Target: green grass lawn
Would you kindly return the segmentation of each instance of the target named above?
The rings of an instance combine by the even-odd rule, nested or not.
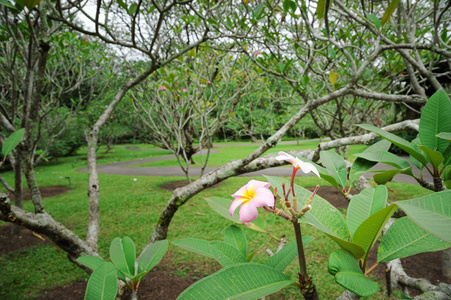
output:
[[[258,148],[261,145],[249,143],[249,145],[237,147],[232,145],[237,143],[235,143],[215,143],[212,150],[217,150],[218,152],[209,154],[207,166],[213,167],[217,167],[236,159],[245,157]],[[284,151],[310,149],[316,149],[320,141],[311,141],[306,143],[283,145],[278,145],[274,148],[268,150],[265,155],[271,154],[276,156],[279,151]],[[144,163],[138,165],[134,165],[131,167],[168,167],[179,166],[177,159],[171,159]],[[351,145],[349,152],[349,161],[355,161],[353,154],[361,152],[368,147],[364,145]],[[196,155],[194,159],[196,163],[193,167],[201,166],[202,160]],[[205,159],[205,155],[204,157],[201,159]]]
[[[114,237],[130,236],[134,241],[139,252],[146,245],[161,210],[172,193],[158,187],[167,182],[186,179],[182,177],[145,177],[110,175],[100,174],[101,216],[100,224],[99,249],[100,254],[107,258],[109,245]],[[64,252],[52,246],[41,246],[0,256],[0,299],[28,299],[38,296],[45,289],[49,289],[82,278],[87,278],[87,274],[69,262]],[[81,237],[85,238],[88,219],[88,203],[86,194],[88,175],[75,170],[86,166],[85,151],[83,149],[75,156],[60,159],[42,165],[37,168],[37,179],[40,186],[68,185],[69,179],[72,190],[65,194],[50,198],[44,199],[45,208],[57,220],[61,222]],[[168,237],[169,241],[188,237],[222,241],[224,229],[230,222],[211,211],[204,198],[213,196],[229,197],[251,178],[235,177],[224,181],[222,185],[214,189],[209,189],[195,196],[177,212],[170,226]],[[335,299],[343,290],[327,272],[328,254],[339,247],[327,237],[310,226],[302,224],[303,234],[316,237],[308,246],[306,251],[309,272],[316,282],[321,299]],[[175,269],[183,267],[188,262],[196,261],[194,266],[190,263],[190,272],[200,272],[204,275],[219,268],[215,261],[170,245],[164,267]],[[147,145],[137,145],[154,151],[133,151],[124,149],[127,145],[116,146],[110,153],[102,154],[103,149],[99,149],[100,164],[168,155],[168,151],[159,150]],[[267,259],[263,244],[274,250],[278,243],[267,235],[243,228],[250,246],[250,251],[257,250],[255,261],[262,262]],[[240,158],[258,146],[251,145],[240,147],[219,146],[221,153],[212,155],[212,165],[221,164],[230,160]],[[288,241],[294,240],[291,225],[281,218],[260,211],[263,215],[270,230],[276,236],[286,235]],[[399,200],[429,192],[419,187],[405,184],[393,183],[389,185],[392,198]],[[309,177],[298,176],[295,183],[305,186],[330,185],[324,181]],[[297,289],[292,287],[268,299],[298,299]],[[271,152],[299,149],[297,145],[283,145],[275,147]],[[296,279],[296,260],[286,269],[286,273]],[[13,178],[13,172],[6,172],[1,175],[11,184]],[[369,299],[386,299],[381,291]],[[24,207],[33,212],[32,204],[28,200]],[[305,143],[298,146],[315,148],[316,144]],[[356,148],[351,151],[358,151],[363,148]],[[265,180],[261,177],[256,179]]]

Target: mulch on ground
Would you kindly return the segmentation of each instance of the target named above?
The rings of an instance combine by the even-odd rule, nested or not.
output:
[[[172,270],[164,267],[165,263],[163,261],[159,266],[153,269],[148,275],[144,277],[140,285],[139,292],[139,299],[158,299],[163,300],[176,299],[181,292],[200,278],[195,276],[193,271],[197,266],[190,263],[192,266],[189,272],[183,272],[184,276],[177,275],[177,270]],[[441,274],[442,252],[428,252],[401,259],[404,269],[409,276],[416,278],[426,278],[434,284],[441,282],[451,283],[451,281]],[[11,225],[0,226],[0,255],[34,246],[45,245],[50,243],[44,235],[45,241],[42,240],[27,229],[22,228],[18,235],[11,235]],[[36,299],[45,300],[61,299],[70,300],[74,300],[83,299],[86,287],[87,281],[78,281],[48,291],[44,291],[42,296]],[[336,207],[345,208],[348,206],[348,202],[334,187],[320,187],[318,194]],[[381,264],[372,272],[380,281],[385,281],[385,265]],[[165,184],[161,187],[171,190],[186,185],[187,181],[183,182],[173,182]],[[368,260],[368,267],[376,262],[376,252],[374,248]]]
[[[65,193],[70,190],[71,190],[71,188],[67,186],[49,186],[45,187],[41,187],[39,188],[41,195],[42,198],[47,198],[56,196]],[[31,196],[29,190],[30,189],[23,189],[23,200],[28,201],[26,200],[31,200]],[[8,192],[8,197],[10,198],[11,202],[15,202],[15,197],[13,193]]]

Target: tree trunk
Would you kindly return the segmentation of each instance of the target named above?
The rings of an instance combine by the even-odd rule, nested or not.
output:
[[[442,274],[448,278],[451,279],[451,248],[449,248],[442,251],[443,258],[442,259]]]
[[[99,230],[99,182],[96,159],[96,154],[98,138],[98,132],[94,129],[86,135],[87,140],[88,150],[87,157],[88,155],[88,161],[89,183],[88,187],[89,209],[89,218],[87,234],[87,242],[93,249],[97,251],[97,246]]]

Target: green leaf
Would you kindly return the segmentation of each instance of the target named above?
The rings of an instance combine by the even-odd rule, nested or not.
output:
[[[348,241],[350,241],[350,235],[343,215],[332,205],[327,201],[316,194],[313,199],[311,205],[312,207],[300,220],[311,224],[324,232]],[[302,208],[306,203],[307,199],[311,196],[312,192],[298,185],[294,184],[294,188],[298,201],[298,208]],[[286,187],[288,187],[290,183],[289,181],[279,177],[265,175],[264,177],[270,182],[272,187],[277,189],[279,196],[283,195],[282,183],[285,183]]]
[[[137,3],[134,3],[129,7],[128,11],[130,15],[134,15],[135,14],[138,7],[138,4]]]
[[[17,8],[8,1],[6,0],[0,0],[0,5],[4,5],[4,6],[9,8],[15,11],[17,11]]]
[[[375,151],[371,152],[366,152],[355,154],[354,155],[354,156],[375,162],[379,162],[384,163],[397,168],[402,169],[409,168],[410,166],[409,162],[401,158],[396,155],[386,151]]]
[[[386,139],[394,144],[414,157],[419,161],[424,164],[426,165],[427,161],[423,155],[415,150],[411,143],[397,136],[379,128],[368,124],[360,124],[357,126],[359,126],[364,129],[367,130],[371,131],[380,136]]]
[[[213,254],[210,249],[210,241],[200,239],[188,238],[186,239],[181,239],[174,241],[170,242],[175,245],[182,248],[196,253],[202,255],[212,258],[215,258]]]
[[[325,15],[326,7],[326,0],[318,0],[316,13],[317,15],[319,20],[323,19]]]
[[[423,154],[423,157],[426,157],[424,153],[424,152],[417,146],[421,144],[421,141],[418,135],[417,136],[411,143],[415,150],[420,153]],[[425,165],[418,161],[417,159],[410,155],[410,160],[414,166],[415,166],[420,170],[422,170],[423,169]]]
[[[362,297],[367,297],[376,293],[379,289],[379,285],[375,282],[365,277],[361,269],[360,269],[358,260],[348,251],[344,250],[336,250],[329,255],[328,269],[329,273],[335,276],[335,281],[345,288]]]
[[[437,133],[436,137],[446,140],[451,141],[451,132],[442,132],[438,134]]]
[[[217,197],[212,197],[208,198],[204,198],[212,210],[214,211],[225,218],[229,220],[237,223],[241,223],[239,220],[239,214],[235,213],[233,217],[229,215],[229,209],[232,203],[232,199],[229,199]]]
[[[266,263],[266,265],[271,267],[279,271],[283,271],[294,259],[297,255],[297,248],[296,241],[292,241],[286,245],[281,250],[270,257]],[[302,240],[305,249],[306,245],[315,238],[303,235]]]
[[[354,162],[352,165],[350,172],[350,184],[351,184],[359,177],[374,166],[378,162],[369,161],[365,159],[358,157]],[[387,151],[390,147],[391,143],[384,139],[374,144],[368,148],[362,153],[365,153],[375,151]]]
[[[24,0],[24,5],[30,10],[31,10],[42,1],[40,0]]]
[[[451,247],[451,244],[446,242],[431,234],[413,222],[406,216],[395,221],[390,227],[384,236],[378,248],[377,262],[388,262],[395,259],[410,256],[419,253],[436,251],[445,249]]]
[[[377,174],[373,176],[374,181],[378,184],[384,184],[392,180],[394,176],[401,173],[402,174],[407,174],[412,176],[412,174],[411,167],[404,169],[393,169],[385,171],[386,170],[379,170],[383,172]]]
[[[340,73],[339,72],[335,73],[334,71],[331,71],[329,75],[329,80],[333,87],[334,85],[335,87],[335,85]]]
[[[148,272],[155,266],[159,263],[165,254],[168,248],[168,240],[161,240],[154,243],[146,247],[139,257],[138,264],[138,273]]]
[[[380,185],[375,188],[367,188],[362,191],[358,194],[352,197],[347,210],[347,214],[346,219],[347,223],[351,236],[353,236],[358,227],[369,217],[386,206],[388,195],[388,190],[384,185]]]
[[[368,255],[371,249],[376,242],[382,231],[385,225],[390,218],[397,209],[396,205],[392,204],[376,212],[364,221],[357,229],[354,234],[353,238],[353,242],[361,246],[365,252],[365,255],[363,259],[365,266]]]
[[[128,12],[128,10],[127,5],[122,1],[124,0],[117,0],[118,5],[120,6]]]
[[[102,258],[86,255],[88,256],[82,256],[76,259],[77,262],[93,270],[97,269],[100,265],[106,262]]]
[[[283,3],[283,7],[284,13],[288,13],[289,10],[292,9],[293,13],[296,9],[296,3],[294,1],[290,0],[284,0]]]
[[[177,299],[180,300],[189,300],[193,299],[200,300],[212,300],[235,299],[257,299],[276,292],[281,289],[295,282],[279,271],[267,266],[254,263],[244,263],[234,265],[224,268],[217,272],[195,283],[185,290]]]
[[[385,11],[382,18],[381,22],[382,26],[387,23],[390,19],[391,15],[393,14],[397,7],[400,1],[401,0],[392,0]]]
[[[213,254],[215,259],[224,267],[235,264],[240,263],[246,262],[246,256],[242,254],[239,250],[232,246],[226,243],[218,241],[210,242],[210,249]]]
[[[120,238],[116,237],[112,242],[110,248],[110,257],[116,267],[126,276],[130,278],[134,277],[135,273],[135,261],[136,259],[135,246],[132,240],[128,237]]]
[[[240,228],[234,225],[229,225],[225,230],[224,238],[224,242],[234,247],[242,253],[245,258],[247,254],[247,242],[246,237],[243,232]]]
[[[428,147],[424,145],[419,145],[419,148],[425,152],[428,158],[428,159],[435,168],[438,168],[444,161],[444,156],[438,151],[433,150]]]
[[[258,19],[259,19],[261,15],[263,12],[265,6],[264,3],[260,3],[255,9],[252,14],[253,14],[253,18]]]
[[[375,27],[379,29],[381,26],[381,21],[378,17],[373,14],[369,14],[368,17],[371,21],[372,22],[377,26]]]
[[[24,129],[23,128],[18,130],[13,133],[5,140],[2,148],[2,152],[3,156],[6,156],[19,144],[23,137],[24,133]]]
[[[347,173],[346,164],[344,160],[341,156],[336,153],[332,151],[320,151],[320,157],[328,172],[335,178],[342,188],[346,187],[347,177]]]
[[[421,140],[421,144],[427,146],[428,148],[442,152],[447,148],[450,143],[449,141],[435,137],[436,135],[442,132],[451,132],[451,103],[447,94],[443,90],[439,90],[432,95],[423,108],[420,119],[419,130],[419,135]]]
[[[445,241],[451,244],[451,190],[446,190],[411,200],[399,201],[396,203],[407,215],[411,220],[424,229]]]
[[[116,273],[116,268],[113,264],[108,262],[105,262],[99,266],[91,275],[88,282],[85,297],[86,300],[93,299],[106,300],[110,299],[114,300],[116,296],[118,290]]]

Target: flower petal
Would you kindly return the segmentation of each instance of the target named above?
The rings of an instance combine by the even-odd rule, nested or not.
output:
[[[247,185],[248,190],[254,190],[260,187],[268,188],[270,187],[270,183],[256,180],[250,180]]]
[[[229,209],[229,214],[233,217],[234,212],[238,206],[242,204],[246,199],[247,198],[240,197],[236,197],[232,203]]]
[[[231,196],[233,197],[248,197],[248,184],[247,184],[242,187],[236,192]]]
[[[274,206],[274,195],[269,189],[261,187],[255,190],[255,197],[250,201],[253,202],[256,207],[269,206]]]
[[[313,173],[320,178],[321,178],[318,171],[314,165],[310,163],[304,162],[306,163],[302,163],[300,166],[303,172],[306,173],[312,172]]]
[[[254,201],[250,201],[248,202],[243,204],[240,209],[239,213],[240,217],[240,222],[247,223],[254,221],[258,216],[258,212],[256,207],[253,202]]]

